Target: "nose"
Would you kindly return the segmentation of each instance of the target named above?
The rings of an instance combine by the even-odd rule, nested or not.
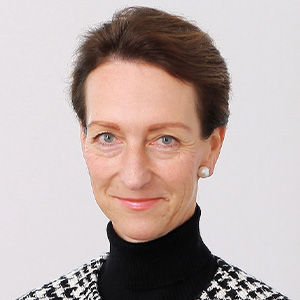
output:
[[[126,187],[131,190],[139,190],[149,183],[151,179],[151,172],[149,166],[149,159],[143,148],[138,146],[133,146],[127,148],[122,158],[122,162],[120,168],[120,176],[121,180]]]

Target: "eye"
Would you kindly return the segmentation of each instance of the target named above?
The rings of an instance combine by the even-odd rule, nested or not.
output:
[[[172,136],[164,136],[162,137],[161,138],[163,143],[167,145],[171,144],[174,139]]]
[[[112,133],[108,132],[104,132],[100,134],[95,137],[96,140],[102,145],[107,146],[111,144],[113,144],[114,140],[116,139],[114,135]]]
[[[165,136],[161,136],[157,141],[157,145],[162,148],[173,148],[177,146],[178,146],[178,141],[175,137],[168,135],[163,135]]]
[[[103,140],[108,143],[110,143],[114,140],[114,136],[110,133],[102,133],[99,137],[103,136]]]

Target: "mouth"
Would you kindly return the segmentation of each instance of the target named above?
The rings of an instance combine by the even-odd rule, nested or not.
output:
[[[149,209],[154,206],[164,198],[156,197],[158,198],[129,198],[113,197],[119,200],[125,207],[129,209],[138,211],[145,210]]]

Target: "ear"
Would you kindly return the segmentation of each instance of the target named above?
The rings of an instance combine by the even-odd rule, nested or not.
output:
[[[226,130],[226,126],[222,126],[215,129],[212,134],[211,134],[207,140],[208,146],[208,150],[207,157],[206,161],[202,162],[202,166],[204,166],[208,167],[210,171],[210,175],[212,175],[214,171],[214,168],[220,153],[221,148],[223,144],[224,139]]]

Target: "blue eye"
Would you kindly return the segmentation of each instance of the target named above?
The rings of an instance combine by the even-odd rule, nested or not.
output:
[[[160,137],[162,138],[162,142],[167,145],[171,144],[174,139],[172,136],[162,136],[164,137]]]
[[[108,132],[106,132],[99,134],[97,137],[97,138],[100,142],[102,144],[110,144],[114,141],[115,137],[114,135]]]

